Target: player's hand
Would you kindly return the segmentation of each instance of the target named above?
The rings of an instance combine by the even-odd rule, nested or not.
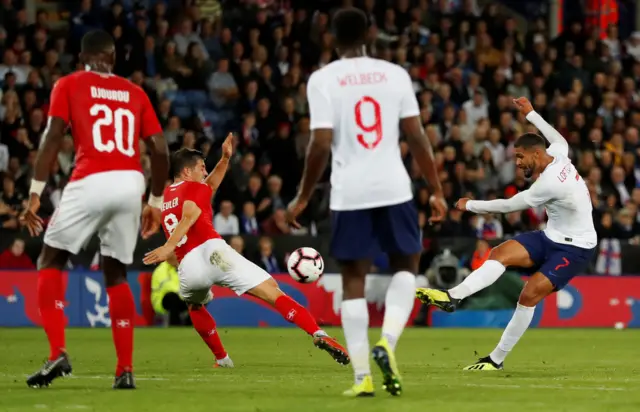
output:
[[[40,197],[32,193],[29,199],[25,209],[20,216],[19,220],[22,225],[26,226],[29,232],[32,237],[38,236],[43,230],[43,219],[37,215],[40,205]]]
[[[467,203],[470,199],[468,198],[462,198],[458,200],[455,205],[456,209],[460,210],[461,211],[468,211],[466,207]]]
[[[165,261],[172,256],[175,249],[172,245],[165,244],[164,245],[152,251],[147,253],[143,259],[143,264],[150,265],[160,263]]]
[[[514,106],[515,105],[522,114],[526,116],[527,115],[534,110],[532,105],[528,98],[524,97],[519,97],[521,98],[513,99]]]
[[[227,159],[231,158],[233,154],[233,145],[234,137],[233,133],[229,133],[226,138],[222,145],[222,156]]]
[[[446,201],[441,193],[436,195],[432,195],[429,200],[431,207],[431,215],[429,218],[429,223],[433,224],[442,222],[446,217],[448,208]]]
[[[147,204],[144,208],[142,213],[141,234],[143,239],[147,239],[151,236],[158,232],[161,224],[162,216],[160,209],[151,206]]]
[[[308,204],[308,200],[300,198],[298,195],[292,202],[288,205],[286,213],[286,220],[289,225],[297,229],[298,229],[302,226],[297,222],[297,219],[302,213],[306,208]]]

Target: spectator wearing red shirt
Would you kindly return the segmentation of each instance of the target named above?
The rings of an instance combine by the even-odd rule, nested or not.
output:
[[[6,249],[4,252],[0,253],[0,269],[35,269],[35,266],[30,257],[24,253],[25,247],[25,243],[23,239],[15,238],[10,248]]]

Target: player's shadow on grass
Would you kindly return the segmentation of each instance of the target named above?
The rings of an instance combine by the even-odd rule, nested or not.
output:
[[[480,375],[483,377],[492,378],[520,379],[538,379],[542,378],[553,379],[559,379],[568,378],[572,375],[559,371],[507,371],[483,372],[485,373],[474,371],[463,371],[465,375],[472,375],[474,378]]]

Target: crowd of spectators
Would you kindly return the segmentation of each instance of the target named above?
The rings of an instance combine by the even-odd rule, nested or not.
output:
[[[99,8],[89,0],[79,1],[79,8],[70,15],[68,28],[57,33],[49,28],[47,11],[38,11],[34,22],[27,22],[25,9],[13,8],[10,0],[0,2],[0,38],[2,95],[0,109],[0,171],[2,178],[0,221],[1,230],[20,230],[16,217],[25,200],[36,152],[45,125],[49,92],[57,78],[79,68],[76,57],[82,33],[99,26],[114,35],[117,52],[116,72],[144,88],[154,104],[171,148],[189,147],[203,150],[210,168],[217,162],[220,143],[228,131],[236,132],[235,151],[228,176],[215,199],[215,226],[223,235],[272,235],[293,233],[284,220],[284,209],[296,192],[310,135],[305,82],[310,73],[336,58],[330,26],[331,12],[340,6],[362,6],[370,20],[368,54],[403,65],[412,78],[427,136],[436,150],[437,163],[447,200],[452,204],[460,197],[484,198],[510,197],[530,184],[514,166],[513,141],[519,134],[533,129],[511,104],[512,97],[528,96],[538,112],[562,133],[571,146],[571,155],[591,192],[599,237],[629,239],[637,233],[640,222],[640,138],[640,32],[621,40],[614,24],[603,33],[574,21],[556,39],[550,39],[544,18],[523,23],[499,12],[495,4],[480,10],[474,0],[446,1],[420,0],[223,1],[213,0],[153,1],[145,7],[135,2],[107,1]],[[400,151],[414,183],[415,198],[425,236],[471,236],[489,239],[503,237],[544,225],[545,210],[536,209],[499,216],[468,216],[451,208],[447,222],[434,228],[427,225],[429,193],[404,141]],[[73,141],[70,136],[65,140],[51,175],[41,211],[50,216],[73,167]],[[326,174],[303,221],[302,233],[321,233],[328,228],[328,179]],[[150,162],[143,144],[142,164],[148,178]]]

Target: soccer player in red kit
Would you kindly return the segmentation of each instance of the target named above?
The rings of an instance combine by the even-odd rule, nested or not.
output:
[[[135,385],[132,373],[133,331],[135,312],[134,299],[126,279],[126,265],[132,263],[142,217],[142,235],[146,237],[156,232],[161,224],[161,198],[169,167],[167,145],[150,101],[143,90],[126,79],[111,74],[115,61],[115,44],[111,36],[102,30],[88,32],[82,39],[80,59],[87,69],[61,78],[52,89],[48,122],[36,161],[28,205],[20,219],[34,237],[42,232],[43,222],[37,214],[40,204],[40,197],[66,131],[70,126],[76,152],[76,165],[69,182],[65,187],[59,206],[50,220],[44,238],[44,245],[38,260],[38,276],[37,295],[42,324],[49,340],[50,355],[43,367],[26,380],[30,387],[48,386],[55,378],[69,374],[72,368],[66,351],[64,306],[65,296],[62,272],[71,254],[77,254],[97,232],[100,239],[100,251],[109,303],[112,333],[117,356],[114,389],[134,389]],[[148,205],[141,212],[145,186],[140,160],[139,139],[145,139],[152,154],[152,189]]]
[[[229,135],[222,146],[222,157],[211,174],[207,173],[202,153],[188,149],[181,149],[173,155],[174,183],[165,189],[162,209],[163,227],[168,239],[164,245],[148,253],[143,260],[147,264],[154,264],[164,261],[174,252],[179,262],[180,294],[186,302],[192,305],[191,316],[194,326],[203,338],[206,331],[215,330],[215,323],[203,305],[212,300],[211,288],[214,284],[231,288],[237,295],[249,294],[270,304],[288,321],[293,323],[313,337],[314,345],[330,354],[338,363],[346,365],[350,362],[347,352],[336,340],[330,337],[319,327],[309,311],[280,290],[275,280],[265,271],[239,254],[225,242],[213,227],[212,197],[224,178],[232,152],[233,135]]]

